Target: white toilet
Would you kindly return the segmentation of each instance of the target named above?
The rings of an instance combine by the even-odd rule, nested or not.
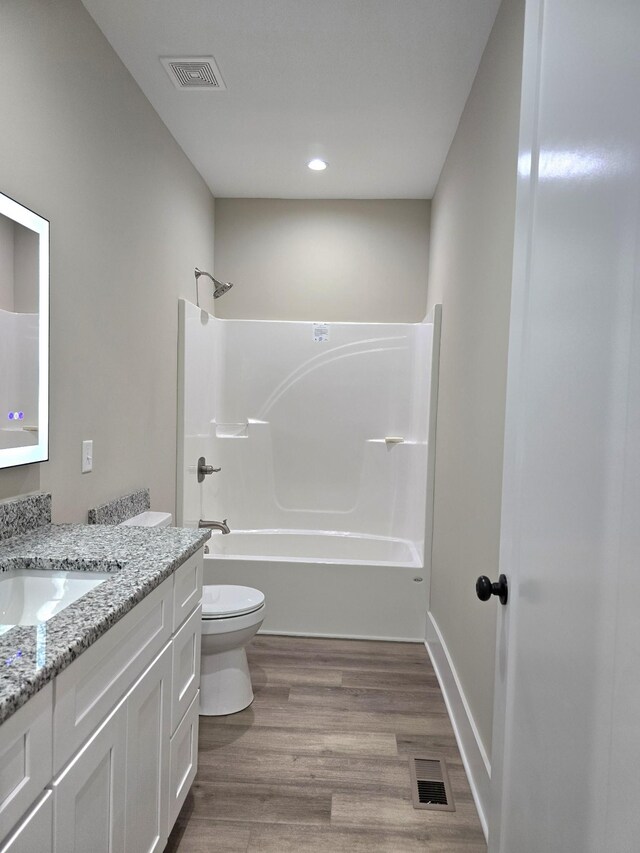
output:
[[[245,647],[261,627],[265,614],[265,595],[254,588],[231,585],[205,585],[203,589],[202,608],[202,632],[200,710],[201,715],[227,715],[244,709],[254,701]],[[168,513],[146,511],[120,524],[127,526],[164,527],[171,524],[172,516]]]
[[[202,608],[202,637],[200,703],[200,714],[213,716],[231,714],[246,708],[254,700],[245,647],[261,627],[265,614],[265,597],[263,593],[253,588],[231,585],[205,585],[203,589]]]

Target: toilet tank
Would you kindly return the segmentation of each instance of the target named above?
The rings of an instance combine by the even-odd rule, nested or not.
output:
[[[121,526],[161,527],[171,526],[172,522],[172,513],[149,511],[145,511],[121,523]]]

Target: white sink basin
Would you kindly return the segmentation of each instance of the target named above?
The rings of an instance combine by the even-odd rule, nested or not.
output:
[[[15,625],[37,625],[45,622],[85,594],[113,575],[106,573],[94,573],[66,571],[18,570],[0,573],[0,634]]]

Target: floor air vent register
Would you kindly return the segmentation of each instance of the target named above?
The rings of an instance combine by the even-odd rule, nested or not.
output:
[[[428,755],[415,754],[408,757],[411,780],[411,786],[414,808],[419,809],[450,811],[456,811],[445,761]]]

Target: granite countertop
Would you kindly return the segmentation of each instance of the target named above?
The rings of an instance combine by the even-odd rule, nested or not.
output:
[[[99,525],[47,525],[0,542],[0,574],[13,569],[66,570],[109,573],[110,577],[46,622],[36,626],[14,626],[0,635],[0,725],[33,695],[75,659],[203,545],[210,536],[210,530],[175,528],[148,528]]]

